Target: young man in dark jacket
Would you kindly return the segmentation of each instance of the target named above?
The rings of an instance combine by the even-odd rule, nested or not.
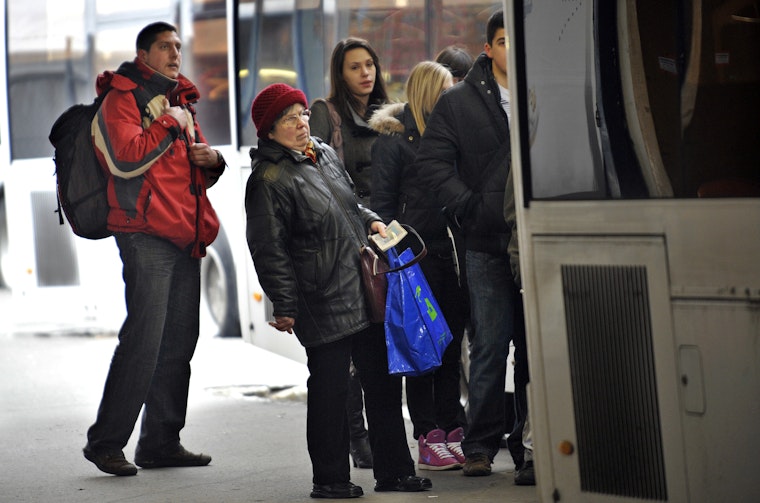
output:
[[[430,117],[415,160],[420,177],[437,196],[439,202],[454,218],[465,236],[466,257],[465,262],[470,297],[473,334],[471,341],[469,395],[469,423],[462,446],[466,459],[463,473],[468,476],[490,475],[493,458],[497,454],[504,431],[505,414],[503,397],[510,340],[515,344],[515,389],[517,422],[507,441],[516,467],[516,483],[532,483],[532,462],[524,463],[522,429],[527,412],[526,387],[528,376],[522,302],[511,273],[508,251],[510,230],[503,217],[504,199],[514,196],[504,191],[510,164],[509,121],[509,96],[506,66],[506,42],[502,10],[488,18],[486,46],[465,78],[441,96]]]
[[[112,359],[96,421],[88,430],[84,456],[102,471],[114,475],[135,475],[138,469],[125,459],[122,449],[128,442],[144,404],[141,431],[135,454],[135,464],[144,468],[202,466],[212,461],[209,455],[187,452],[180,442],[180,431],[185,425],[191,361],[199,335],[200,260],[218,232],[219,222],[205,192],[223,172],[225,164],[221,154],[208,146],[195,119],[192,104],[200,97],[195,86],[180,73],[182,43],[173,25],[154,23],[145,27],[137,37],[137,56],[133,62],[126,62],[115,72],[105,72],[97,78],[98,93],[109,91],[93,123],[93,139],[101,165],[109,171],[109,207],[108,228],[113,231],[121,255],[126,292],[127,316],[118,336],[120,340]],[[142,110],[146,102],[150,115]]]

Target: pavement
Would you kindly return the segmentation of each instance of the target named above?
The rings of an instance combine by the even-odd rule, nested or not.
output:
[[[81,455],[87,429],[94,419],[108,366],[116,341],[114,334],[97,334],[15,333],[0,324],[0,450],[0,502],[54,502],[58,503],[161,502],[310,502],[311,466],[305,444],[305,389],[308,373],[305,365],[257,348],[239,339],[202,338],[194,359],[187,422],[181,442],[190,450],[208,453],[214,458],[208,467],[140,470],[135,477],[116,477],[101,473]],[[488,477],[464,477],[460,471],[448,472],[417,471],[433,480],[433,490],[420,493],[373,493],[374,480],[371,470],[352,468],[352,481],[365,489],[364,502],[490,502],[537,503],[537,488],[514,486],[514,467],[507,451],[503,449],[494,461],[494,473]],[[134,434],[124,452],[132,460],[136,440]],[[416,441],[408,439],[413,459],[417,458]],[[411,423],[407,422],[407,432],[411,435]]]

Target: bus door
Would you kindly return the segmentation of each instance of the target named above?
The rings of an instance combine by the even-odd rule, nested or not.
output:
[[[537,479],[542,501],[752,501],[760,491],[754,458],[760,450],[760,436],[753,433],[760,420],[760,265],[760,58],[760,27],[756,2],[750,0],[663,2],[655,0],[621,0],[614,2],[505,2],[510,83],[517,110],[511,122],[512,162],[531,378],[529,409],[534,441]]]

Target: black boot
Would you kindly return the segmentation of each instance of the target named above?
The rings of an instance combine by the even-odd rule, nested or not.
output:
[[[350,438],[350,453],[354,467],[363,468],[373,468],[372,455],[365,423],[363,412],[363,399],[362,390],[359,379],[355,374],[355,370],[352,365],[351,377],[349,379],[349,389],[346,407]]]
[[[351,440],[350,447],[350,454],[353,461],[353,466],[360,468],[373,468],[373,463],[371,450],[368,439],[366,437],[362,439]]]

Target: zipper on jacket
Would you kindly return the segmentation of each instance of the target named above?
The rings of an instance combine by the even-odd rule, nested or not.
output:
[[[146,196],[145,202],[143,206],[143,217],[145,222],[147,222],[148,221],[147,214],[152,198],[152,190],[149,190]]]

